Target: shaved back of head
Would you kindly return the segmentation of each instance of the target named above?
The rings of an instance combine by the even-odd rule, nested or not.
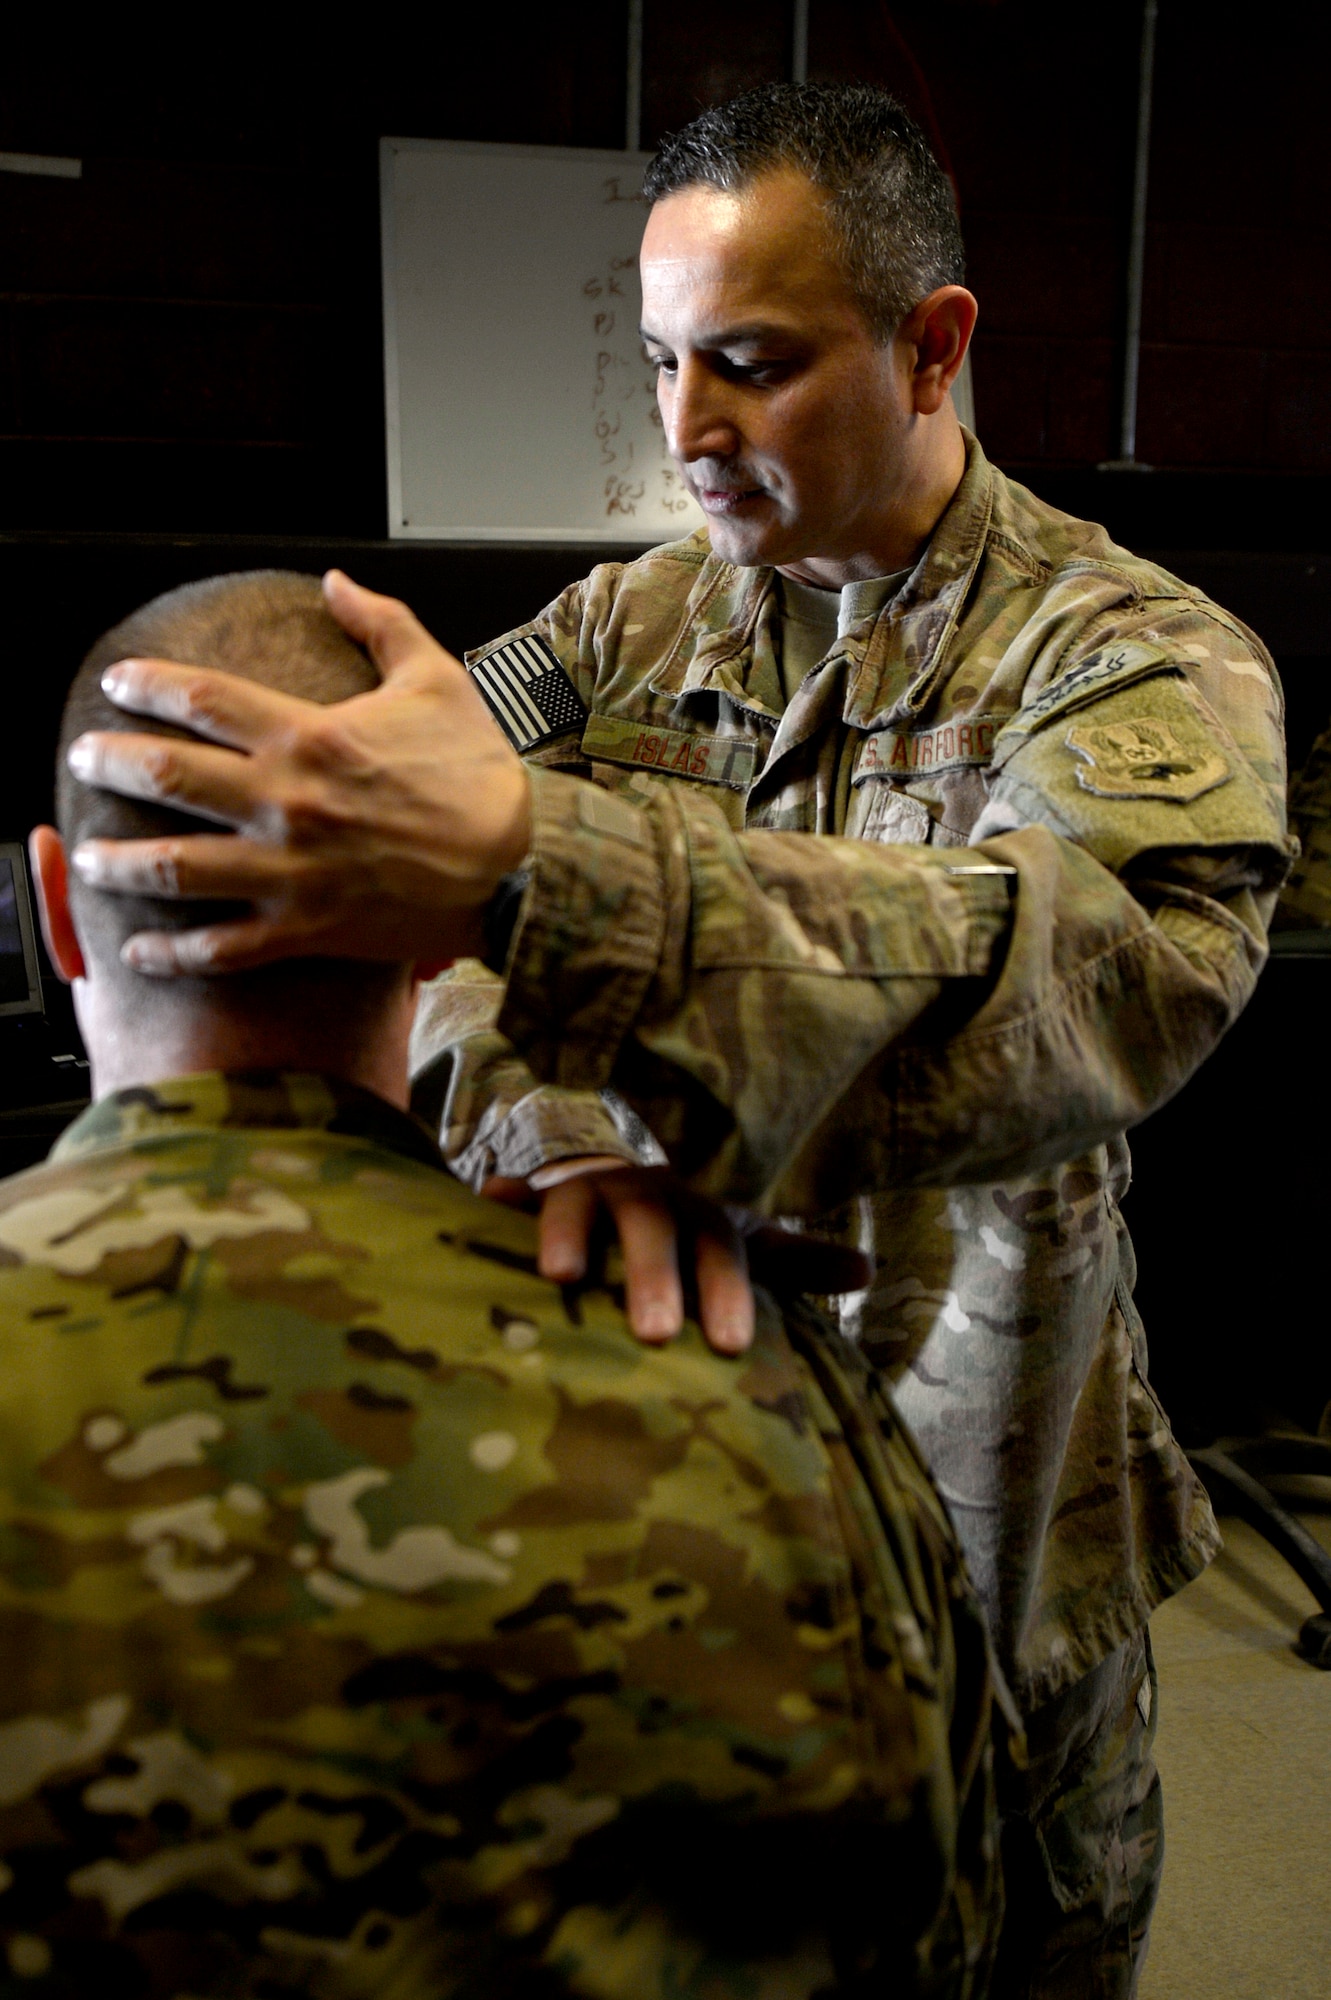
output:
[[[101,677],[108,666],[125,657],[155,657],[218,670],[321,705],[339,702],[376,687],[380,678],[372,663],[329,613],[316,579],[296,573],[272,570],[226,575],[187,585],[159,596],[103,635],[90,650],[71,685],[62,720],[57,767],[57,820],[68,850],[87,838],[142,839],[227,831],[214,822],[86,786],[68,769],[66,753],[74,739],[90,729],[188,738],[189,731],[118,709],[101,691]],[[212,982],[199,980],[149,981],[119,964],[119,951],[126,938],[139,930],[182,930],[246,915],[246,905],[115,896],[90,889],[73,878],[70,897],[85,955],[106,976],[124,981],[137,1006],[194,1003],[206,998]],[[231,999],[252,990],[256,1001],[295,981],[307,984],[313,961],[227,977]],[[320,962],[320,976],[381,991],[394,969]]]

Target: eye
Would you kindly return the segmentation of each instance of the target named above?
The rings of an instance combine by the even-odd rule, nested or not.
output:
[[[644,349],[644,357],[648,365],[661,374],[672,375],[676,372],[677,365],[675,357],[668,353]]]
[[[785,380],[790,372],[792,364],[784,359],[744,360],[723,356],[720,361],[720,372],[729,380],[761,387],[773,386]]]

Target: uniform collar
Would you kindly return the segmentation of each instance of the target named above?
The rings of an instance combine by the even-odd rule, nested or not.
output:
[[[949,644],[983,553],[994,501],[994,473],[975,437],[963,430],[967,453],[966,471],[912,575],[878,615],[847,632],[840,648],[849,662],[843,720],[859,729],[880,726],[887,720],[915,716],[927,706],[946,672]],[[674,644],[647,683],[652,692],[674,697],[723,692],[747,707],[755,705],[746,693],[752,652],[772,645],[771,627],[780,610],[772,567],[741,568],[709,554],[704,558]]]
[[[441,1155],[426,1128],[373,1093],[337,1079],[315,1073],[251,1070],[240,1072],[206,1072],[117,1091],[96,1102],[65,1131],[52,1151],[52,1160],[79,1158],[100,1150],[175,1137],[202,1130],[245,1129],[321,1131],[381,1145],[432,1166],[442,1168]]]

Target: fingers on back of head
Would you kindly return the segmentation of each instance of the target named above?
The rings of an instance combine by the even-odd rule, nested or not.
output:
[[[255,809],[256,793],[251,760],[230,750],[156,735],[114,731],[85,733],[70,746],[68,760],[71,771],[82,783],[125,796],[166,805],[229,825],[242,824]]]
[[[278,896],[289,902],[292,882],[290,861],[281,853],[261,843],[229,835],[194,834],[153,840],[89,840],[81,842],[71,858],[77,875],[91,888],[117,893],[182,899],[203,898],[225,901],[253,901]]]
[[[216,975],[250,970],[293,955],[293,946],[272,926],[259,920],[173,933],[135,933],[121,947],[121,960],[141,975],[158,978]]]
[[[281,725],[294,719],[311,704],[255,682],[204,668],[150,658],[129,658],[113,664],[102,677],[102,688],[108,699],[122,709],[172,723],[207,739],[234,748],[250,749]]]

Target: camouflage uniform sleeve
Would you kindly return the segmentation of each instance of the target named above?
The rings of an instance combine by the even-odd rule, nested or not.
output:
[[[560,1159],[606,1154],[637,1163],[652,1163],[650,1135],[640,1132],[647,1145],[634,1143],[636,1121],[625,1106],[620,1110],[610,1092],[572,1091],[541,1084],[495,1024],[503,1001],[503,981],[476,960],[460,961],[422,989],[411,1036],[412,1108],[439,1133],[441,1149],[453,1172],[478,1191],[491,1174],[525,1179],[541,1165]]]
[[[663,791],[640,808],[548,771],[537,778],[533,882],[514,947],[500,1027],[541,1077],[573,1089],[614,1083],[651,1126],[676,1165],[712,1194],[813,1215],[875,1187],[999,1180],[1071,1157],[1137,1122],[1182,1085],[1248,1000],[1265,955],[1265,921],[1287,863],[1278,718],[1272,714],[1273,678],[1248,637],[1226,627],[1212,674],[1182,674],[1168,646],[1143,647],[1142,673],[1104,687],[1070,667],[1024,707],[996,743],[993,806],[969,851],[732,830],[708,802]],[[1225,682],[1252,678],[1254,702],[1235,704]]]
[[[639,1120],[613,1093],[564,1089],[540,1082],[496,1025],[503,997],[503,981],[476,960],[461,961],[422,990],[410,1043],[413,1109],[439,1133],[441,1149],[452,1170],[476,1190],[493,1174],[524,1180],[542,1164],[588,1155],[610,1155],[637,1164],[656,1164],[663,1155]],[[612,588],[619,566],[609,564],[561,594],[533,624],[552,641],[585,700],[594,682],[593,634],[596,626],[586,601],[589,588],[596,585],[598,604]],[[533,761],[583,771],[576,732],[538,750]]]

